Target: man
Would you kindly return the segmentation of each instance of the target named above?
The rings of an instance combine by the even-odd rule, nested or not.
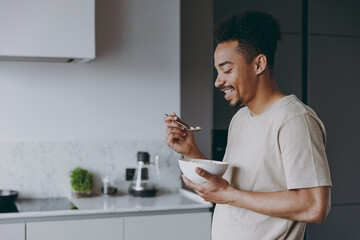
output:
[[[274,59],[277,43],[280,39],[280,25],[271,15],[259,12],[246,12],[242,14],[236,14],[217,25],[214,32],[218,44],[214,54],[215,64],[218,74],[214,85],[225,93],[225,98],[231,106],[244,105],[233,117],[229,127],[228,143],[223,161],[229,162],[229,168],[223,178],[211,174],[202,169],[197,168],[197,173],[207,179],[206,183],[195,184],[183,176],[184,184],[195,190],[204,200],[217,203],[213,217],[212,240],[225,240],[242,239],[246,240],[277,239],[288,239],[303,240],[306,222],[320,223],[325,219],[330,209],[330,194],[331,180],[325,152],[326,133],[323,125],[313,110],[299,101],[294,95],[286,96],[279,91],[274,80]],[[164,119],[167,126],[166,136],[167,144],[186,158],[206,158],[196,146],[193,134],[174,122],[178,118],[174,113]]]

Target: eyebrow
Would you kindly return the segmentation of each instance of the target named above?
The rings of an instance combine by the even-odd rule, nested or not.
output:
[[[233,62],[225,61],[223,62],[219,64],[218,63],[218,67],[222,67],[227,64],[233,64],[231,63]]]

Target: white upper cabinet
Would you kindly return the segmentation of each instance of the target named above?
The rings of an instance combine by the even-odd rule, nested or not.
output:
[[[95,58],[95,0],[0,0],[0,60],[34,60],[44,61],[85,62]]]

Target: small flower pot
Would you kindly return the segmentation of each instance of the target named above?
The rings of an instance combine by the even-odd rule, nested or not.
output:
[[[72,196],[76,198],[84,198],[91,197],[93,196],[92,191],[78,191],[72,190]]]

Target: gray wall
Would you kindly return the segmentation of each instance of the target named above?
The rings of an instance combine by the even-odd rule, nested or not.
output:
[[[213,112],[212,99],[212,85],[213,87],[212,74],[213,65],[212,60],[212,39],[213,5],[212,1],[204,0],[199,1],[181,1],[181,110],[182,118],[194,126],[202,126],[202,131],[195,133],[195,138],[200,149],[208,158],[211,158],[211,132],[213,124],[212,117]]]
[[[164,139],[165,127],[163,121],[164,113],[180,112],[180,0],[97,0],[96,5],[96,37],[97,57],[94,61],[84,64],[24,62],[0,62],[0,141],[49,141],[125,139],[129,140],[146,139]]]
[[[360,1],[356,0],[336,1],[316,0],[318,1],[309,1],[308,11],[309,27],[308,50],[309,54],[308,71],[308,85],[309,105],[313,107],[323,121],[327,131],[327,144],[326,149],[333,182],[332,193],[332,209],[324,224],[308,224],[308,240],[322,239],[333,240],[342,239],[346,240],[359,239],[360,233],[360,150],[359,146],[360,130],[358,124],[360,120],[360,97],[359,92],[360,88],[358,58],[360,54]]]

